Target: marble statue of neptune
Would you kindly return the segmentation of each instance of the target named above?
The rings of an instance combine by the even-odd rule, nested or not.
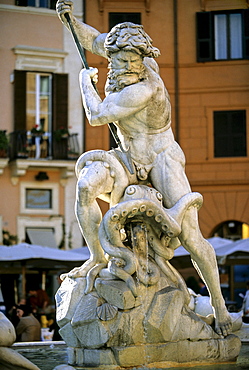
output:
[[[90,259],[80,267],[74,269],[69,273],[69,277],[81,277],[96,272],[107,263],[105,255],[98,236],[98,231],[102,216],[96,200],[98,197],[109,201],[111,206],[117,204],[122,196],[126,187],[132,184],[148,184],[162,194],[164,207],[169,208],[175,205],[180,198],[192,191],[185,173],[185,158],[182,150],[174,138],[171,126],[171,107],[168,93],[159,74],[159,68],[154,58],[160,55],[159,50],[152,45],[152,40],[145,32],[142,26],[127,22],[116,25],[109,33],[101,33],[92,27],[80,21],[73,16],[73,2],[68,0],[58,0],[57,5],[57,13],[63,24],[69,28],[64,14],[69,13],[76,33],[82,46],[88,51],[108,59],[109,69],[105,88],[106,96],[102,101],[92,83],[97,81],[98,70],[94,68],[84,69],[80,72],[80,85],[85,112],[90,125],[95,126],[105,125],[113,121],[117,128],[117,134],[124,148],[129,151],[134,167],[134,174],[130,173],[122,162],[122,181],[110,171],[109,162],[112,158],[120,160],[115,149],[107,153],[106,157],[97,156],[95,161],[88,160],[83,166],[80,158],[76,167],[78,177],[76,201],[76,214],[80,228],[90,251]],[[202,235],[198,225],[198,210],[194,207],[190,207],[186,212],[182,221],[180,234],[178,238],[181,244],[190,254],[194,265],[209,291],[215,318],[215,330],[220,335],[227,336],[231,331],[231,320],[221,293],[218,271],[214,249]]]

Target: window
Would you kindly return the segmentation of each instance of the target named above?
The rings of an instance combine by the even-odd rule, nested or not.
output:
[[[56,7],[56,1],[58,0],[16,0],[16,5],[19,6],[23,6],[38,7],[42,8],[55,9]]]
[[[26,76],[27,81],[26,100],[27,116],[26,125],[26,129],[30,132],[34,127],[45,132],[51,132],[52,102],[52,74],[45,74],[30,72],[28,72]]]
[[[223,238],[229,239],[235,241],[242,239],[247,238],[248,235],[249,225],[245,223],[243,223],[239,221],[234,220],[230,220],[225,222],[224,222],[216,227],[214,230],[213,235],[216,236]]]
[[[26,141],[26,132],[28,135],[28,145],[25,150],[29,152],[29,157],[42,158],[52,157],[61,159],[67,156],[67,145],[66,141],[64,147],[60,146],[61,150],[65,148],[65,153],[57,153],[54,141],[52,141],[52,133],[63,128],[67,130],[68,124],[68,75],[64,74],[33,72],[19,70],[15,70],[14,83],[14,122],[15,136],[14,147],[22,147]]]
[[[68,111],[67,107],[68,103],[68,78],[67,74],[50,74],[38,73],[15,70],[15,75],[14,79],[15,83],[14,90],[14,98],[15,112],[14,114],[15,130],[30,130],[36,126],[46,131],[55,130],[68,125]]]
[[[117,24],[125,22],[131,22],[137,24],[141,24],[141,13],[109,13],[109,30]]]
[[[241,38],[242,30],[242,18],[241,14],[218,14],[214,16],[214,20],[215,42],[215,60],[226,59],[238,59],[242,58],[242,36]]]
[[[219,60],[249,59],[249,10],[235,10],[237,11],[217,12],[205,12],[197,13],[197,61],[201,62]]]
[[[246,110],[238,110],[236,111],[216,111],[213,116],[214,122],[214,157],[240,157],[247,156],[246,137]]]
[[[54,239],[52,237],[54,236],[56,242],[56,246],[60,245],[63,239],[63,217],[59,216],[52,216],[48,218],[46,217],[35,217],[24,215],[26,216],[17,216],[17,229],[18,235],[20,240],[27,240],[27,232],[28,230],[30,235],[30,231],[35,229],[39,231],[46,232],[52,236],[50,240]],[[41,244],[42,240],[45,239],[44,236],[40,239],[38,245]]]
[[[58,214],[59,210],[59,203],[58,196],[59,191],[58,184],[39,184],[36,182],[29,182],[31,183],[22,182],[20,186],[20,213],[31,214],[47,215],[51,215]]]
[[[50,189],[38,189],[26,188],[26,196],[25,198],[26,202],[25,207],[28,209],[41,209],[39,210],[46,209],[52,209],[52,190]]]

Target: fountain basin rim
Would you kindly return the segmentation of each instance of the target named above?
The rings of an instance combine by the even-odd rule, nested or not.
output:
[[[34,342],[15,342],[11,347],[11,348],[16,347],[22,348],[29,347],[37,347],[42,346],[40,347],[48,346],[50,347],[51,345],[56,346],[67,346],[65,342],[66,341],[36,341]]]

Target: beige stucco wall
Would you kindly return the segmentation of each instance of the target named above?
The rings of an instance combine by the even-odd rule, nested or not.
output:
[[[40,9],[31,11],[23,11],[20,13],[20,7],[5,7],[0,5],[0,14],[1,34],[0,38],[1,42],[1,52],[2,56],[0,59],[1,76],[5,76],[1,80],[1,88],[0,92],[1,106],[1,129],[7,129],[10,133],[13,129],[13,86],[11,82],[11,76],[16,66],[15,64],[16,58],[13,48],[19,45],[31,46],[35,47],[56,49],[63,50],[63,39],[62,24],[58,21],[57,23],[57,16],[52,11],[46,10],[46,15]],[[33,8],[25,8],[29,10]],[[39,16],[39,10],[41,14]]]
[[[77,132],[81,151],[83,150],[83,117],[81,97],[78,85],[78,74],[81,68],[81,63],[70,34],[59,20],[55,11],[47,9],[30,7],[17,7],[14,1],[0,1],[0,22],[1,26],[0,39],[0,75],[1,79],[0,100],[0,129],[5,129],[9,133],[14,130],[13,116],[14,112],[14,99],[13,70],[17,68],[32,70],[32,67],[25,67],[25,55],[15,54],[13,49],[19,47],[30,48],[32,57],[32,51],[40,50],[41,54],[48,50],[51,57],[58,52],[59,56],[51,65],[53,69],[50,70],[47,64],[43,65],[43,58],[34,64],[33,70],[53,72],[69,74],[69,127],[71,132]],[[41,168],[28,167],[18,178],[14,178],[10,165],[7,165],[0,176],[0,189],[6,195],[0,198],[0,205],[2,220],[2,227],[9,230],[11,234],[19,234],[17,217],[23,216],[20,211],[20,187],[22,182],[32,182],[35,188],[35,176]],[[82,238],[75,218],[74,207],[76,180],[73,169],[69,177],[64,178],[63,168],[58,170],[48,165],[47,171],[49,178],[49,184],[59,184],[59,215],[63,216],[67,235],[73,230],[75,237],[74,247],[82,247]],[[82,17],[82,1],[77,0],[75,8],[77,16]],[[34,215],[33,218],[50,219],[46,216]],[[44,58],[44,64],[48,61]],[[34,60],[38,57],[33,55]]]

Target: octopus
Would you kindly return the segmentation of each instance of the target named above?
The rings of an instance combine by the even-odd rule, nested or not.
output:
[[[162,204],[162,195],[154,189],[144,185],[131,185],[127,187],[122,201],[108,211],[105,215],[99,229],[99,237],[102,247],[109,257],[107,271],[102,271],[101,276],[107,275],[113,276],[125,281],[134,296],[137,297],[137,282],[148,286],[155,285],[159,280],[161,271],[172,279],[179,288],[186,290],[185,284],[181,276],[168,261],[173,258],[175,249],[181,244],[177,237],[181,231],[181,222],[184,216],[185,211],[190,207],[195,207],[200,208],[202,204],[202,196],[198,193],[190,193],[183,196],[172,208],[168,209],[164,208]]]

